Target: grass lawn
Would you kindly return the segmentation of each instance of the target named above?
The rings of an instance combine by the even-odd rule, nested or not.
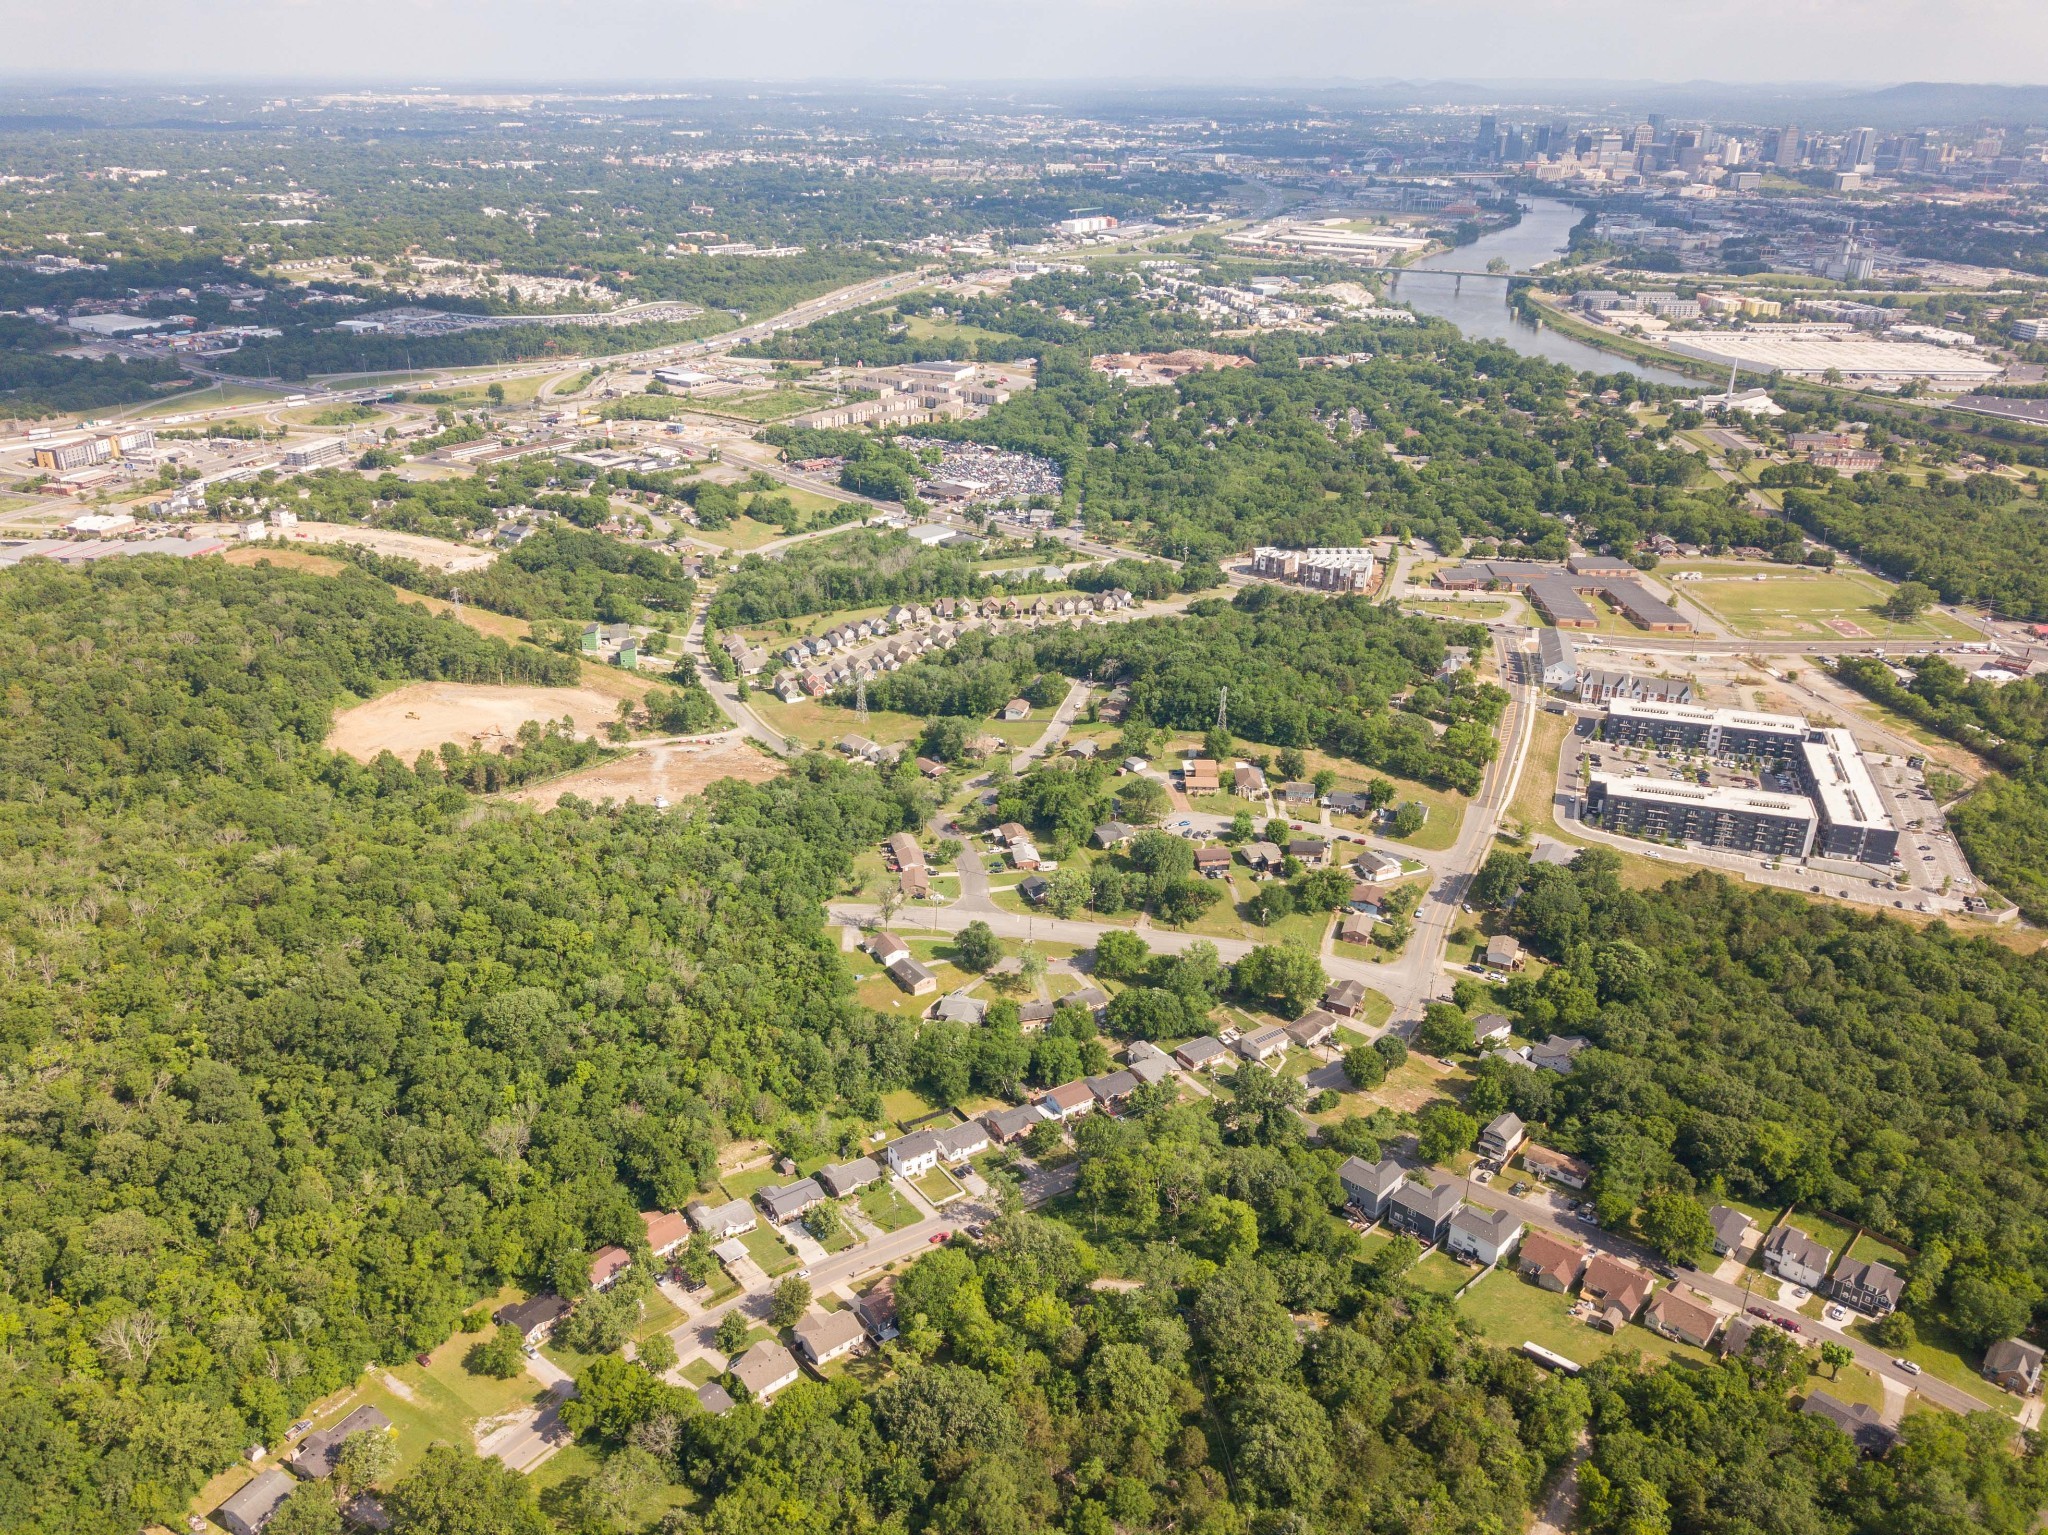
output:
[[[788,1181],[770,1162],[721,1177],[721,1183],[729,1199],[750,1199],[761,1189]]]
[[[930,1102],[912,1090],[898,1089],[882,1095],[882,1108],[884,1117],[899,1127],[939,1111],[941,1106]]]
[[[121,419],[144,419],[191,412],[202,412],[240,405],[284,399],[286,391],[235,384],[214,384],[207,387],[165,396],[136,408],[103,413]]]
[[[739,1238],[757,1265],[771,1278],[797,1267],[797,1260],[777,1235],[764,1225],[759,1225]]]
[[[1848,1247],[1854,1234],[1854,1229],[1828,1219],[1815,1210],[1795,1207],[1787,1218],[1787,1223],[1802,1230],[1829,1248],[1839,1258]]]
[[[1942,614],[1930,611],[1911,621],[1895,622],[1876,612],[1894,588],[1890,583],[1861,571],[1846,568],[1833,571],[1739,562],[1694,562],[1680,568],[1700,571],[1703,579],[1675,584],[1674,589],[1722,620],[1738,636],[1748,638],[1859,638],[1912,639],[1970,638],[1972,633]]]
[[[743,515],[719,529],[683,528],[689,537],[705,543],[722,546],[737,553],[749,552],[786,535],[778,524],[757,521]],[[750,504],[754,497],[748,494],[744,499]],[[790,491],[791,498],[804,493]]]
[[[1466,621],[1485,621],[1498,618],[1508,610],[1508,603],[1500,600],[1447,598],[1442,599],[1405,598],[1408,611],[1424,615],[1437,616]]]
[[[1452,1296],[1474,1276],[1474,1271],[1466,1268],[1439,1251],[1432,1251],[1409,1269],[1404,1277],[1406,1282],[1427,1293],[1448,1297]]]
[[[840,1227],[830,1239],[818,1238],[815,1232],[810,1232],[813,1237],[827,1253],[838,1253],[856,1245],[859,1238],[842,1223]]]
[[[861,1192],[857,1201],[861,1214],[871,1223],[885,1232],[893,1232],[914,1224],[921,1218],[919,1213],[890,1182],[886,1181]]]
[[[633,1328],[631,1336],[637,1342],[661,1333],[667,1333],[683,1322],[683,1314],[657,1290],[652,1290],[644,1300],[642,1320]],[[570,1349],[551,1342],[542,1349],[544,1355],[572,1375],[580,1377],[600,1355]]]
[[[1706,1362],[1710,1354],[1632,1325],[1614,1336],[1602,1333],[1569,1317],[1570,1298],[1542,1289],[1509,1270],[1497,1269],[1474,1286],[1458,1303],[1460,1312],[1491,1340],[1509,1349],[1530,1341],[1584,1365],[1616,1350],[1633,1350],[1658,1359],[1675,1358]]]
[[[1853,1364],[1843,1367],[1837,1377],[1831,1377],[1830,1372],[1816,1360],[1807,1379],[1799,1389],[1803,1392],[1822,1390],[1851,1405],[1864,1404],[1881,1411],[1884,1405],[1884,1390],[1879,1378],[1861,1365]]]
[[[965,1190],[944,1167],[936,1167],[912,1180],[912,1184],[927,1201],[937,1205],[963,1195]]]
[[[1014,339],[1006,334],[975,325],[948,320],[936,320],[928,315],[911,315],[903,318],[910,338],[917,341],[966,342],[993,341]]]
[[[759,393],[695,401],[690,408],[695,413],[766,423],[831,404],[830,397],[816,391],[798,388],[779,388]]]
[[[1940,1321],[1914,1317],[1919,1338],[1913,1346],[1897,1353],[1921,1366],[1924,1372],[1977,1398],[1991,1408],[2016,1416],[2021,1402],[1983,1379],[1973,1361],[1976,1355]],[[1849,1334],[1876,1347],[1881,1347],[1871,1336],[1873,1323],[1858,1320],[1845,1329]]]
[[[1879,1261],[1887,1264],[1897,1271],[1904,1272],[1912,1260],[1903,1250],[1873,1234],[1865,1232],[1858,1237],[1844,1256],[1847,1261]]]

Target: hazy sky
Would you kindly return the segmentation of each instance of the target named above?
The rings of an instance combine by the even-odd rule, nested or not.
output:
[[[1778,0],[1767,6],[1647,0],[1601,6],[1580,0],[961,0],[937,4],[898,0],[0,0],[1,68],[90,76],[142,73],[200,79],[242,76],[442,82],[471,79],[546,81],[739,79],[1046,80],[1102,78],[1225,81],[1487,78],[1895,82],[1907,79],[2048,84],[2048,0]]]

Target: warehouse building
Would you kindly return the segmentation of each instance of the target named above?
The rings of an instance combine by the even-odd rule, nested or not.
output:
[[[1814,804],[1804,797],[1755,790],[1712,787],[1678,781],[1594,773],[1589,780],[1584,809],[1585,820],[1610,831],[1632,836],[1689,842],[1776,857],[1804,857],[1813,846],[1818,824]]]

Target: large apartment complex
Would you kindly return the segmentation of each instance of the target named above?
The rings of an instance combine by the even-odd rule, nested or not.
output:
[[[1840,728],[1813,728],[1802,717],[1617,699],[1606,704],[1601,732],[1609,743],[1690,751],[1717,758],[1757,761],[1798,778],[1802,794],[1594,772],[1589,779],[1584,808],[1586,821],[1623,834],[1692,841],[1711,846],[1785,857],[1821,856],[1883,866],[1896,860],[1899,834],[1850,732]]]

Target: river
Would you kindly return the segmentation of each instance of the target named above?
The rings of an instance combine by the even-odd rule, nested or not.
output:
[[[1389,298],[1455,324],[1468,337],[1495,340],[1525,354],[1595,373],[1625,372],[1660,384],[1693,385],[1696,381],[1674,371],[1645,366],[1519,318],[1507,305],[1507,283],[1497,277],[1452,274],[1481,272],[1496,257],[1506,260],[1510,272],[1525,273],[1565,253],[1571,230],[1582,216],[1579,209],[1554,198],[1526,199],[1519,224],[1390,273]]]

